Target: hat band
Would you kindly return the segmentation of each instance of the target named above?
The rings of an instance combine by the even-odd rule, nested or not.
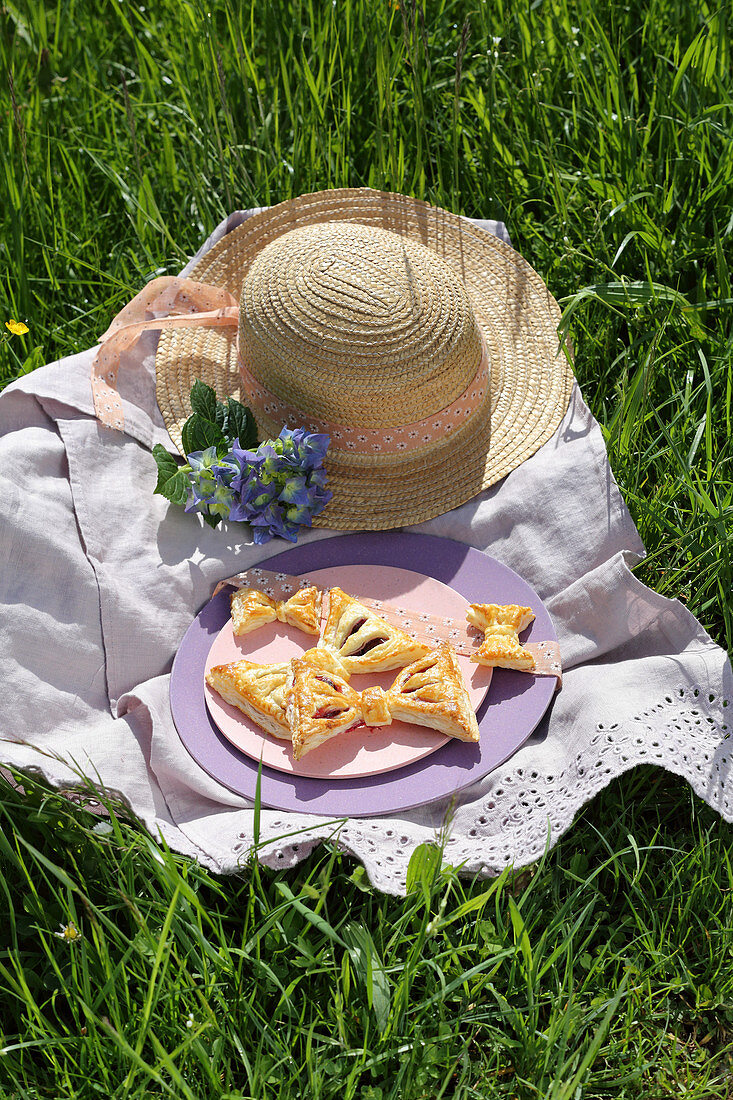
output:
[[[376,429],[346,425],[313,416],[282,400],[266,388],[251,372],[238,349],[239,368],[246,400],[256,419],[268,418],[290,428],[303,427],[310,431],[328,434],[332,441],[330,453],[339,450],[354,454],[398,454],[416,450],[436,441],[442,441],[464,426],[482,404],[489,386],[489,361],[484,339],[481,335],[481,354],[475,374],[464,391],[446,407],[420,420],[401,426]]]

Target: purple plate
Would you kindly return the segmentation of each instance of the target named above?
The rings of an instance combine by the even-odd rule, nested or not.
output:
[[[489,691],[477,714],[482,741],[477,745],[452,740],[430,756],[396,771],[350,780],[329,781],[284,773],[262,766],[261,802],[266,807],[338,817],[358,817],[392,813],[449,797],[481,779],[515,752],[532,733],[552,701],[556,679],[496,668]],[[517,574],[488,555],[457,541],[427,535],[392,532],[338,536],[292,548],[258,563],[262,567],[299,575],[333,566],[356,564],[399,566],[442,580],[472,602],[514,603],[531,606],[536,616],[525,637],[529,641],[558,640],[550,618],[536,592]],[[186,633],[173,664],[170,686],[171,713],[181,740],[195,761],[223,786],[254,800],[259,764],[238,751],[217,729],[206,707],[204,691],[204,666],[212,642],[230,616],[229,592],[224,590],[205,605]]]

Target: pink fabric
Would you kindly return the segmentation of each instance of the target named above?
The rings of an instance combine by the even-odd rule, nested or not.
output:
[[[240,354],[239,367],[248,402],[256,418],[265,414],[291,428],[304,427],[310,431],[328,434],[331,438],[334,449],[363,454],[396,453],[408,451],[450,435],[460,428],[475,411],[484,399],[489,382],[489,366],[487,353],[482,339],[482,353],[476,373],[463,393],[447,407],[421,420],[401,426],[383,429],[355,428],[311,416],[303,423],[303,413],[293,406],[282,401],[253,376]]]
[[[425,644],[435,646],[447,640],[459,654],[471,657],[482,642],[485,635],[467,623],[447,617],[435,616],[427,612],[416,613],[401,607],[354,593],[349,593],[392,625],[404,631]],[[313,584],[308,578],[257,568],[253,568],[221,581],[216,587],[215,594],[228,584],[237,588],[252,588],[262,592],[275,602],[286,601],[295,591]],[[559,648],[556,642],[548,640],[536,643],[527,643],[523,646],[535,659],[535,668],[529,671],[536,675],[556,676],[559,688],[562,682],[562,670]],[[324,598],[322,617],[327,615],[327,602]]]
[[[119,431],[124,431],[124,415],[117,387],[117,379],[120,355],[134,345],[142,333],[149,330],[191,326],[201,324],[212,326],[238,326],[238,304],[235,298],[225,290],[186,278],[162,277],[151,281],[118,313],[100,340],[101,346],[92,364],[91,373],[91,386],[96,418],[102,423]]]
[[[562,687],[562,668],[559,644],[550,640],[537,643],[528,642],[522,643],[524,649],[532,655],[535,661],[535,667],[532,671],[536,675],[556,676],[558,681],[557,687]]]

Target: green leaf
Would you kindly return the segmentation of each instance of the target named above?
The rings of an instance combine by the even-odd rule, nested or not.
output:
[[[519,909],[511,895],[508,899],[509,910],[514,932],[515,942],[520,948],[523,958],[525,969],[527,974],[532,974],[533,962],[531,946],[526,926]]]
[[[416,847],[410,858],[407,871],[406,884],[408,894],[417,888],[422,888],[425,904],[429,903],[432,885],[441,868],[442,854],[440,848],[428,841]]]
[[[355,887],[363,893],[373,893],[374,890],[370,883],[365,869],[362,865],[358,865],[349,877],[348,881],[352,883]]]
[[[44,350],[42,346],[36,346],[23,362],[18,372],[18,377],[26,375],[44,364],[45,362]]]
[[[557,1079],[563,1082],[556,1094],[557,1100],[570,1100],[579,1094],[582,1081],[584,1076],[596,1058],[626,989],[629,968],[628,968],[613,998],[609,1001],[607,1010],[601,1023],[594,1035],[579,1066],[576,1068],[570,1057],[562,1067]],[[574,1068],[575,1072],[571,1079],[568,1075]]]
[[[209,421],[216,422],[216,411],[217,401],[215,392],[213,388],[199,380],[195,381],[190,393],[190,399],[192,412]]]
[[[227,407],[227,435],[231,443],[238,439],[240,448],[245,449],[257,446],[257,430],[255,420],[249,408],[229,397]]]
[[[229,434],[227,430],[228,416],[227,406],[221,402],[217,402],[214,411],[214,420],[224,438],[228,438]]]
[[[181,436],[183,453],[187,455],[198,449],[193,445],[192,432],[192,427],[196,420],[195,416],[190,416],[183,425]]]
[[[211,446],[217,447],[226,442],[224,431],[227,419],[227,410],[225,405],[217,401],[214,389],[197,379],[191,390],[190,395],[192,414],[186,421],[182,431],[182,445],[185,454],[206,449]]]
[[[368,930],[364,925],[351,922],[344,928],[343,935],[348,947],[350,958],[355,971],[362,981],[366,990],[368,1005],[374,1012],[380,1032],[384,1033],[388,1023],[391,1004],[391,989],[389,979],[378,951]]]
[[[214,528],[221,522],[221,517],[217,515],[212,515],[208,513],[201,513],[204,520],[210,527]]]
[[[509,868],[505,868],[501,875],[493,881],[487,890],[463,903],[454,910],[448,919],[444,921],[443,927],[463,919],[467,914],[484,908],[492,896],[504,886],[509,876]],[[487,925],[490,930],[490,938],[496,940],[497,936],[496,931],[490,923],[482,920],[479,924],[479,931],[483,925]],[[484,935],[485,939],[489,937]]]
[[[155,444],[152,452],[158,468],[158,478],[154,493],[161,495],[173,503],[179,505],[185,504],[187,498],[189,481],[184,467],[180,467],[174,456],[168,453],[161,444]]]
[[[226,441],[222,429],[216,418],[216,406],[214,412],[214,419],[210,420],[205,418],[200,413],[195,413],[185,422],[182,432],[182,442],[184,453],[188,455],[196,451],[205,450],[211,446],[217,446]]]
[[[319,914],[313,911],[295,896],[289,886],[283,882],[276,882],[275,886],[278,892],[288,900],[291,906],[303,916],[317,930],[340,946],[345,948],[348,946],[331,925]]]
[[[261,801],[261,784],[263,761],[263,757],[260,756],[257,775],[255,794],[253,821],[253,849],[256,851],[259,846],[260,839]]]

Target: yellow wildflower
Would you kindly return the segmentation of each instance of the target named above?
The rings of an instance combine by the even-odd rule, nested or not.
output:
[[[28,327],[24,322],[20,322],[12,319],[5,322],[5,327],[14,335],[23,335],[29,331]]]

